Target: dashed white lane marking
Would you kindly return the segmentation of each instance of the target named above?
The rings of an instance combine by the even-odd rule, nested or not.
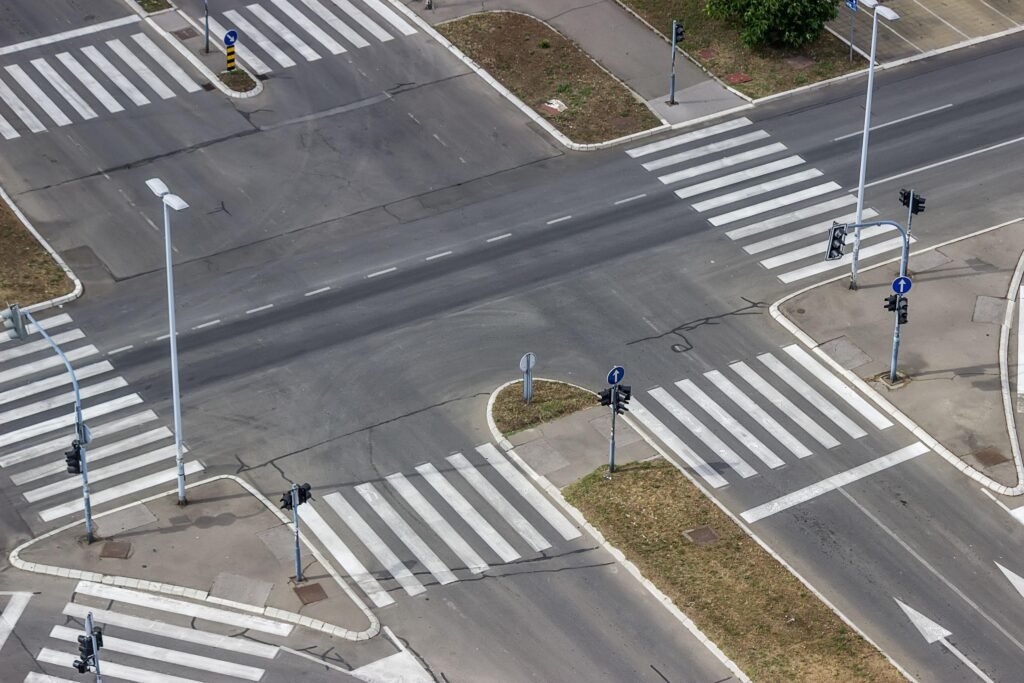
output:
[[[332,288],[330,286],[326,286],[315,290],[310,291],[305,293],[304,296],[307,297],[326,292]]]
[[[213,326],[221,323],[221,320],[217,319],[217,320],[210,321],[196,326],[191,329],[198,330]]]
[[[266,305],[247,310],[245,313],[249,315],[266,310],[274,307],[274,304],[268,304]]]
[[[570,215],[566,215],[546,222],[547,225],[551,225],[559,223],[565,221],[569,220],[573,217]]]
[[[168,333],[155,338],[155,341],[163,341],[169,339],[170,335],[169,333]],[[176,332],[176,336],[180,336],[180,332]]]
[[[444,147],[448,147],[447,143],[444,142],[442,138],[440,138],[438,134],[435,133],[431,136],[435,139]]]
[[[644,193],[616,201],[612,205],[620,205],[641,199],[647,196],[646,193]]]
[[[424,260],[427,261],[432,261],[452,254],[454,252],[450,251],[446,251],[426,257]]]
[[[382,270],[371,273],[366,276],[368,280],[369,279],[377,277],[397,271],[397,267],[391,267]]]
[[[506,233],[501,235],[490,238],[486,240],[487,243],[491,243],[503,240],[511,236],[511,233]]]

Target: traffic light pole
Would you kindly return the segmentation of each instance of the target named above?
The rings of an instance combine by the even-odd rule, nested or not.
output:
[[[612,401],[610,406],[611,412],[611,425],[609,443],[609,466],[606,478],[610,479],[615,467],[615,449],[616,427],[616,421],[618,402],[618,385],[612,386]]]
[[[85,623],[86,635],[92,640],[93,663],[95,674],[95,679],[96,683],[102,683],[100,667],[100,662],[99,649],[95,632],[92,612],[88,612]]]
[[[27,310],[19,312],[25,316],[62,360],[70,376],[73,388],[74,396],[76,433],[79,441],[81,457],[80,462],[82,480],[83,502],[87,541],[91,544],[94,540],[94,528],[92,519],[86,454],[88,438],[88,431],[83,418],[79,387],[75,371],[66,356],[45,330]]]
[[[672,27],[672,34],[671,47],[672,51],[671,62],[670,93],[670,98],[668,104],[673,105],[677,104],[675,97],[676,87],[676,64],[677,42],[676,38],[678,21],[673,18]]]
[[[299,522],[299,504],[298,485],[293,483],[291,490],[291,495],[294,529],[295,569],[295,578],[297,584],[303,581],[301,566],[300,549]]]

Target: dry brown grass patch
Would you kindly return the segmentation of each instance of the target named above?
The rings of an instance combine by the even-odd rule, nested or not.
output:
[[[5,202],[0,199],[0,306],[6,307],[7,303],[16,303],[26,306],[66,294],[72,290],[72,284],[63,270],[24,226]]]
[[[594,394],[565,383],[536,380],[533,383],[533,395],[530,403],[523,403],[523,387],[521,381],[515,382],[502,389],[496,397],[491,411],[499,432],[505,435],[524,430],[586,408],[597,405],[598,399]]]

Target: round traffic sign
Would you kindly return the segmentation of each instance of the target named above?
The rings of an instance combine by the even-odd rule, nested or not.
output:
[[[609,372],[607,376],[608,385],[615,385],[622,381],[624,377],[624,368],[621,366],[614,366]]]
[[[228,30],[224,36],[223,39],[225,46],[233,46],[237,42],[238,36],[237,31],[233,30]]]
[[[894,279],[891,286],[894,293],[902,295],[908,293],[912,287],[912,281],[909,277],[901,276]]]
[[[522,356],[519,366],[522,372],[527,372],[533,369],[536,363],[536,357],[534,353],[528,352]]]

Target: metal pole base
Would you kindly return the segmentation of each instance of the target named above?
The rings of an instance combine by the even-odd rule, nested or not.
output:
[[[854,291],[858,290],[858,285],[856,281],[851,280],[849,284],[849,289]]]
[[[188,499],[186,498],[179,498],[177,502],[177,506],[184,507],[188,505]]]

